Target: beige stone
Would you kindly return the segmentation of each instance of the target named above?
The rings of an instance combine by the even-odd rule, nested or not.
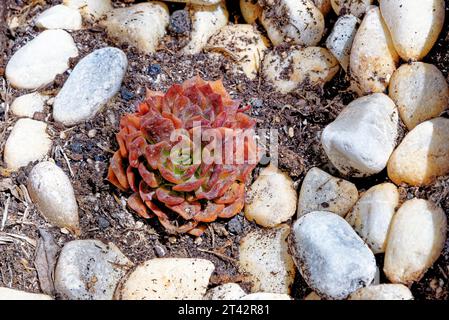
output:
[[[81,14],[86,21],[94,22],[99,19],[103,17],[108,12],[113,9],[111,2],[111,0],[63,0],[63,4],[71,8],[77,9]]]
[[[430,184],[436,180],[439,176],[443,176],[449,173],[449,119],[439,117],[422,123],[417,126],[405,136],[401,143],[393,153],[388,163],[388,176],[397,186],[404,183],[413,186],[425,186]]]
[[[410,130],[425,121],[438,116],[447,108],[449,99],[449,91],[446,79],[439,69],[435,65],[419,62],[415,62],[411,64],[404,64],[395,71],[391,79],[389,87],[389,95],[396,104],[401,118],[408,128]]]
[[[424,274],[433,264],[439,257],[443,249],[446,239],[447,220],[444,211],[432,202],[421,199],[413,199],[404,203],[398,211],[393,219],[387,242],[383,271],[392,283],[401,283],[408,285],[421,279]]]
[[[380,284],[382,285],[367,286],[369,287],[362,288],[350,295],[349,300],[409,300],[413,300],[413,296],[409,288],[401,284]]]
[[[352,88],[361,96],[372,93],[384,92],[388,86],[391,77],[396,69],[396,66],[399,61],[399,57],[395,49],[389,32],[382,18],[378,7],[372,6],[367,12],[355,36],[352,47],[350,58],[350,71],[352,79]]]
[[[240,0],[240,7],[242,15],[247,24],[252,24],[256,22],[256,20],[260,18],[262,14],[262,10],[261,6],[256,2],[258,1],[250,0]]]

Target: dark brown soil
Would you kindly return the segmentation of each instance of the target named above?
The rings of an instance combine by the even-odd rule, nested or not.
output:
[[[170,31],[157,53],[143,56],[131,47],[120,46],[128,56],[129,68],[120,92],[104,111],[91,120],[72,128],[64,128],[53,122],[49,109],[45,115],[54,142],[51,157],[71,176],[80,209],[82,239],[92,238],[114,242],[135,264],[157,256],[190,257],[205,257],[217,265],[211,284],[235,281],[248,288],[247,279],[237,271],[235,262],[238,257],[238,243],[243,235],[259,227],[239,215],[231,220],[213,222],[203,236],[196,239],[189,235],[169,236],[155,220],[145,221],[137,217],[125,207],[126,195],[122,194],[105,180],[108,165],[112,150],[116,150],[115,134],[122,114],[133,111],[137,102],[144,97],[145,88],[162,91],[195,75],[211,80],[221,79],[233,96],[253,106],[251,113],[258,121],[258,128],[279,128],[280,168],[288,173],[299,185],[306,172],[315,165],[337,175],[320,147],[320,135],[323,128],[335,118],[343,107],[355,97],[347,89],[348,85],[343,72],[324,88],[300,88],[292,94],[284,95],[276,93],[260,76],[251,82],[236,68],[232,60],[222,56],[203,53],[192,56],[181,56],[178,49],[185,40],[184,36],[177,37]],[[26,185],[27,175],[32,164],[16,173],[11,174],[0,168],[0,221],[4,206],[9,203],[8,218],[4,230],[0,232],[0,285],[36,292],[41,292],[34,261],[35,243],[39,238],[39,229],[48,229],[60,247],[74,238],[49,225],[27,201],[22,187]],[[40,11],[60,1],[52,0],[9,0],[8,18],[17,17],[21,23],[20,27],[7,33],[8,42],[2,54],[0,50],[0,77],[11,54],[39,32],[32,25],[32,19]],[[449,251],[447,243],[442,255],[421,281],[411,287],[416,299],[436,299],[447,300],[449,296]],[[80,51],[80,56],[72,62],[74,66],[79,59],[98,48],[114,44],[98,26],[87,25],[83,31],[71,32]],[[441,177],[437,183],[427,188],[401,188],[402,198],[422,197],[436,201],[449,214],[449,177]],[[15,120],[12,115],[6,112],[4,106],[24,92],[13,89],[0,78],[0,102],[5,102],[0,110],[0,153],[3,154],[4,143]],[[449,28],[446,24],[437,45],[425,60],[437,65],[447,78],[449,72],[448,34]],[[353,180],[362,191],[377,183],[389,180],[385,172],[369,179]],[[300,300],[310,291],[298,274],[291,295]],[[67,77],[67,72],[43,91],[55,95]],[[236,1],[227,1],[231,14],[230,21],[241,21]],[[172,4],[170,11],[182,9],[182,4]],[[328,29],[336,18],[330,15]],[[114,4],[119,7],[124,1],[116,0]]]

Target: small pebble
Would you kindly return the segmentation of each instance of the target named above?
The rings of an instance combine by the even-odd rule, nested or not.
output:
[[[170,17],[169,31],[174,34],[182,35],[183,34],[187,34],[190,32],[191,28],[191,22],[190,17],[188,11],[184,10],[175,10]]]
[[[165,256],[166,254],[166,248],[162,245],[155,245],[154,248],[156,255],[160,258]]]
[[[88,131],[88,137],[90,138],[94,138],[96,135],[97,134],[97,130],[96,129],[92,129]]]
[[[149,76],[155,77],[160,74],[162,70],[160,65],[158,64],[151,64],[148,68],[147,72]]]

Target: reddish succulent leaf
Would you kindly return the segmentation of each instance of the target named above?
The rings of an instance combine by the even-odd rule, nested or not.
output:
[[[146,205],[143,202],[139,194],[137,193],[133,193],[128,199],[127,203],[129,207],[133,210],[137,212],[137,213],[140,217],[148,219],[152,217],[148,214],[148,213]]]

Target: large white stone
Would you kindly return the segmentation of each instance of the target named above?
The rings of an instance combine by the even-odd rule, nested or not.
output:
[[[443,27],[445,16],[445,0],[382,0],[380,3],[380,9],[384,20],[391,34],[396,50],[403,60],[421,60],[431,50],[437,39]]]
[[[399,284],[380,284],[382,285],[367,286],[369,287],[362,288],[353,293],[349,298],[349,300],[404,300],[413,300],[413,296],[409,288],[403,285]]]
[[[69,59],[78,56],[78,50],[70,34],[63,30],[46,30],[18,50],[10,59],[6,67],[5,73],[8,81],[15,87],[22,89],[35,89],[48,84],[52,82],[58,74],[64,73],[69,67]]]
[[[265,28],[270,39],[275,46],[287,41],[291,41],[296,44],[306,46],[314,46],[319,43],[323,35],[325,25],[323,13],[314,5],[312,1],[306,0],[267,0],[262,12],[261,23]]]
[[[444,211],[432,202],[421,199],[412,199],[403,204],[394,217],[391,226],[388,237],[383,270],[390,281],[394,283],[402,283],[408,285],[420,280],[427,270],[439,257],[444,247],[446,241],[447,223],[447,219]]]
[[[56,5],[46,10],[39,15],[36,19],[35,23],[37,27],[45,29],[56,29],[77,30],[81,29],[82,25],[82,19],[81,15],[78,10],[69,7],[64,5]]]
[[[373,2],[373,0],[331,0],[331,3],[332,7],[337,14],[338,15],[351,14],[357,17],[360,17],[364,15],[367,10]]]
[[[321,297],[329,299],[344,299],[349,295],[360,288],[371,284],[376,274],[376,263],[374,255],[368,247],[345,220],[336,214],[322,211],[309,213],[298,219],[293,226],[290,242],[290,247],[297,265],[303,277],[309,286]]]
[[[352,15],[343,15],[336,21],[332,30],[329,36],[326,41],[326,46],[329,50],[337,59],[345,71],[347,71],[349,67],[350,55],[353,42],[358,28],[361,21],[356,17]]]
[[[391,79],[389,87],[389,95],[396,104],[401,118],[410,131],[419,124],[425,121],[438,116],[447,108],[449,100],[449,94],[448,85],[445,77],[439,69],[435,65],[419,62],[415,62],[410,64],[404,64],[395,71]]]
[[[55,271],[55,289],[60,298],[71,300],[112,300],[116,286],[120,280],[133,265],[113,243],[105,244],[98,240],[75,240],[65,244],[60,254]]]
[[[220,285],[211,289],[207,291],[206,295],[204,296],[204,300],[238,300],[247,294],[245,292],[238,284],[234,283],[225,283],[227,284]]]
[[[333,78],[339,70],[339,65],[338,61],[327,49],[318,47],[297,48],[293,47],[285,51],[274,50],[266,54],[263,64],[263,72],[265,79],[269,81],[274,87],[278,91],[284,94],[292,91],[303,85],[322,86]]]
[[[250,233],[243,238],[240,243],[239,254],[239,264],[241,271],[247,274],[252,282],[252,292],[263,292],[282,293],[289,294],[296,272],[294,262],[288,251],[287,238],[290,232],[290,226],[283,225],[276,229],[255,231]]]
[[[386,95],[381,93],[377,93],[357,99],[350,103],[340,114],[335,121],[330,124],[323,130],[321,142],[326,153],[333,165],[342,173],[349,176],[358,177],[368,176],[379,173],[385,168],[396,143],[398,128],[398,114],[397,109],[393,101]]]
[[[213,35],[228,23],[229,14],[224,2],[212,6],[198,5],[192,5],[188,6],[190,16],[192,25],[192,29],[190,33],[190,39],[187,45],[181,50],[186,54],[198,54],[206,46],[209,39]]]
[[[209,39],[208,46],[211,50],[227,50],[227,54],[232,53],[234,62],[241,67],[248,78],[253,79],[257,76],[259,71],[261,62],[263,60],[267,47],[263,38],[260,33],[256,30],[254,26],[247,24],[237,24],[233,25],[228,25],[220,29],[221,30]]]
[[[95,51],[83,58],[76,66],[55,99],[53,109],[53,116],[56,121],[61,122],[67,126],[74,125],[94,117],[103,107],[119,90],[127,68],[127,56],[119,49],[111,47],[106,47]]]
[[[114,9],[108,13],[106,18],[101,24],[106,27],[108,35],[120,44],[127,43],[137,48],[144,53],[151,53],[155,52],[160,41],[166,33],[166,29],[169,23],[169,14],[167,6],[163,3],[159,2],[152,2],[150,3],[141,3],[127,7]]]
[[[62,169],[52,162],[48,161],[37,164],[30,173],[28,179],[28,190],[33,201],[43,216],[52,224],[60,228],[66,228],[76,234],[80,232],[79,227],[78,207],[72,185],[69,179]]]
[[[361,96],[372,93],[380,92],[384,92],[388,86],[390,79],[394,72],[399,61],[399,57],[395,49],[389,32],[383,20],[378,7],[372,6],[367,12],[354,38],[350,56],[350,72],[352,79],[352,88]]]
[[[354,205],[358,199],[358,191],[355,185],[348,181],[334,177],[319,168],[313,168],[309,170],[304,179],[300,190],[298,204],[298,217],[310,212],[317,211],[330,211],[344,217]]]
[[[247,219],[265,227],[274,227],[290,219],[295,213],[297,202],[297,193],[293,186],[293,182],[287,174],[282,172],[277,168],[271,165],[262,171],[257,179],[252,185],[248,191],[245,207],[245,215]]]
[[[47,295],[41,294],[31,293],[3,287],[0,287],[0,301],[7,300],[53,300],[53,298]]]
[[[113,9],[111,2],[111,0],[63,0],[63,4],[71,8],[78,9],[84,19],[88,21],[93,22],[103,17],[108,12]]]
[[[201,300],[206,292],[210,277],[215,267],[213,263],[208,260],[203,259],[183,258],[161,258],[149,260],[140,265],[132,272],[127,277],[120,287],[118,288],[116,298],[123,300]]]
[[[353,227],[360,236],[370,247],[372,251],[376,254],[385,252],[386,241],[391,222],[399,203],[399,193],[397,187],[390,183],[384,183],[373,187],[363,194],[360,199],[348,215],[346,219]]]
[[[388,163],[388,176],[395,184],[399,185],[405,183],[414,186],[425,186],[434,182],[439,176],[443,176],[449,173],[449,119],[440,117],[422,123],[417,126],[405,136],[401,143],[393,153]]]
[[[49,136],[46,131],[47,127],[47,123],[29,119],[20,119],[14,126],[6,142],[4,152],[4,160],[8,168],[12,170],[16,170],[27,165],[31,162],[39,160],[45,157],[50,150],[52,143]]]
[[[45,104],[49,97],[38,92],[32,92],[34,93],[26,94],[16,98],[13,102],[10,107],[11,112],[15,115],[19,117],[27,117],[32,118],[36,112],[43,112]]]

